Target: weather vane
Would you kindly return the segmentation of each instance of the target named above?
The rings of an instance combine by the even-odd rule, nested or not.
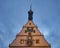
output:
[[[30,9],[32,9],[32,0],[26,0],[29,1]]]
[[[30,0],[30,9],[32,9],[32,0]]]

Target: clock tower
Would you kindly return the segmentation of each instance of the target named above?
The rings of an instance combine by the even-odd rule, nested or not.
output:
[[[9,46],[9,48],[51,48],[51,46],[44,37],[44,36],[38,29],[38,27],[34,24],[33,19],[33,12],[30,6],[30,10],[28,12],[28,21],[23,27],[21,31],[17,34],[15,39],[13,41]]]

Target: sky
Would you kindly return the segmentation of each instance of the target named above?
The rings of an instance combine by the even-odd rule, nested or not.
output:
[[[8,47],[10,43],[14,40],[17,34],[21,31],[23,26],[27,23],[28,19],[28,12],[30,8],[30,4],[32,1],[32,9],[34,13],[33,16],[33,21],[38,27],[38,28],[41,32],[42,33],[43,33],[46,40],[51,44],[51,48],[60,48],[60,0],[31,0],[33,1],[29,0],[0,0],[0,48],[10,48]]]

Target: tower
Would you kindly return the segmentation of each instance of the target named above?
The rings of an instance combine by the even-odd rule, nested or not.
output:
[[[9,48],[51,48],[50,44],[46,41],[43,34],[39,31],[37,26],[33,23],[33,12],[30,6],[30,10],[28,12],[28,21],[23,27],[21,31],[22,32],[19,32],[16,36],[15,40],[13,40],[13,41],[9,46]]]

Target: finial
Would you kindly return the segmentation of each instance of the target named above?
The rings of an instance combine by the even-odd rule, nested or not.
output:
[[[32,0],[31,1],[30,6],[30,10],[32,10]]]
[[[33,16],[32,5],[32,1],[30,5],[30,10],[28,12],[28,20],[33,20]]]

